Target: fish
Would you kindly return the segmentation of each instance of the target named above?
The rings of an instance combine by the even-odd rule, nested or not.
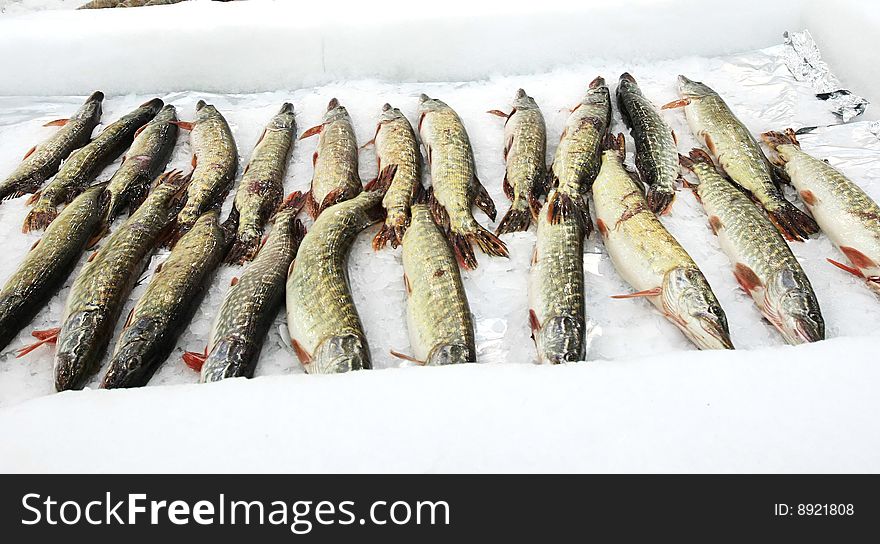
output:
[[[36,315],[44,305],[58,290],[72,271],[86,247],[98,237],[104,224],[103,220],[109,200],[105,183],[91,187],[82,193],[67,206],[26,255],[19,266],[0,291],[0,350],[4,349],[11,341]],[[25,355],[29,350],[25,350],[18,355]]]
[[[358,147],[351,119],[345,107],[341,105],[337,99],[333,98],[329,102],[321,124],[308,129],[301,135],[300,140],[320,134],[316,150],[313,155],[313,163],[314,171],[310,190],[307,194],[306,211],[315,219],[326,209],[338,203],[352,198],[361,192],[362,184],[358,172]]]
[[[108,190],[111,196],[108,220],[112,222],[127,206],[132,213],[145,199],[153,180],[163,172],[169,161],[176,142],[178,131],[176,111],[174,105],[165,105],[154,118],[144,125],[135,133],[133,142],[124,157],[121,165],[110,180]]]
[[[546,191],[547,178],[546,155],[546,125],[540,109],[534,99],[526,94],[523,89],[518,89],[514,97],[510,114],[496,109],[488,112],[505,118],[504,133],[504,157],[506,164],[505,174],[502,185],[505,194],[512,202],[511,207],[502,218],[495,233],[499,235],[506,233],[528,230],[532,221],[536,221],[541,207],[540,199]]]
[[[600,76],[593,80],[581,101],[571,111],[560,139],[550,171],[550,186],[556,190],[549,202],[548,212],[551,223],[555,223],[566,217],[576,217],[584,226],[586,237],[592,232],[592,223],[585,197],[600,169],[602,144],[611,122],[611,101],[609,91],[604,79]]]
[[[772,150],[771,160],[784,169],[794,187],[822,230],[847,259],[850,265],[828,258],[830,263],[864,280],[868,287],[880,295],[880,206],[865,193],[860,187],[831,165],[802,151],[793,130],[789,129],[784,133],[774,132],[765,133],[762,137]]]
[[[537,226],[537,239],[531,262],[528,281],[529,303],[529,324],[536,347],[539,362],[547,364],[581,361],[586,357],[586,330],[583,255],[585,232],[583,223],[575,216],[559,217],[555,224],[550,220],[549,199],[539,212]]]
[[[252,377],[256,367],[264,340],[284,301],[285,285],[287,273],[305,235],[305,229],[301,221],[295,218],[305,203],[301,192],[294,192],[285,201],[274,217],[274,222],[265,244],[252,262],[248,264],[240,278],[234,278],[217,312],[205,353],[188,352],[184,353],[184,362],[193,369],[200,371],[200,382],[205,383],[236,377]]]
[[[412,221],[402,240],[403,279],[407,296],[407,323],[413,355],[405,355],[392,351],[392,355],[424,365],[444,365],[476,361],[474,326],[466,294],[462,282],[457,261],[445,235],[435,224],[426,198],[419,196],[419,202],[412,205]]]
[[[276,211],[284,196],[283,182],[293,144],[296,128],[293,104],[284,103],[277,114],[273,117],[262,133],[247,164],[236,192],[233,206],[241,216],[235,242],[227,257],[228,262],[238,264],[254,259],[263,235],[263,228],[270,216]]]
[[[335,373],[372,368],[369,347],[351,293],[347,271],[348,254],[357,235],[366,228],[380,221],[383,216],[382,200],[396,172],[397,165],[387,165],[372,188],[349,200],[336,204],[320,215],[304,238],[286,279],[286,303],[287,323],[293,349],[306,372],[310,374]]]
[[[175,244],[166,260],[159,264],[145,291],[129,314],[114,348],[109,365],[101,382],[101,388],[124,388],[145,386],[175,347],[177,338],[187,326],[203,298],[212,277],[232,243],[238,219],[237,212],[232,212],[227,220],[221,224],[219,210],[211,210],[202,215],[190,230]]]
[[[45,181],[57,173],[62,162],[75,150],[87,144],[94,129],[100,121],[102,113],[103,92],[96,91],[86,99],[85,103],[68,119],[60,119],[48,122],[44,126],[61,126],[50,138],[28,150],[20,164],[0,185],[0,202],[35,192],[41,188]]]
[[[193,152],[191,181],[188,186],[186,203],[178,215],[175,240],[189,230],[198,218],[205,212],[223,203],[234,182],[238,166],[238,152],[232,132],[225,118],[213,105],[208,104],[203,100],[199,100],[196,105],[196,120],[192,123],[177,123],[182,128],[191,130],[190,139]]]
[[[476,243],[485,254],[507,258],[508,250],[505,244],[494,234],[477,223],[472,214],[472,206],[476,205],[494,222],[496,215],[495,204],[487,191],[477,178],[473,151],[465,128],[458,114],[444,102],[422,94],[420,97],[418,131],[426,153],[432,181],[431,208],[436,222],[441,225],[450,241],[460,265],[466,269],[474,269],[478,266],[472,245]]]
[[[54,364],[55,387],[59,391],[81,388],[98,369],[128,295],[145,269],[156,246],[166,234],[182,204],[188,179],[179,172],[173,171],[161,175],[156,181],[157,185],[144,202],[91,256],[73,283],[67,300],[61,327],[45,334],[41,341],[57,343]]]
[[[89,143],[72,153],[64,163],[52,181],[46,187],[34,194],[29,202],[34,205],[25,219],[22,232],[45,229],[58,215],[57,206],[70,202],[92,182],[103,169],[119,157],[131,144],[137,131],[155,116],[164,105],[162,99],[154,98],[109,125]]]
[[[618,108],[625,123],[629,129],[636,147],[635,162],[641,180],[649,185],[646,197],[650,209],[655,213],[666,213],[672,205],[675,195],[675,182],[680,176],[680,172],[675,134],[649,100],[644,96],[635,79],[631,74],[625,73],[620,76],[616,92]]]
[[[400,245],[411,220],[410,208],[421,185],[421,155],[414,131],[410,123],[400,110],[386,103],[383,107],[374,138],[378,167],[377,172],[392,164],[397,166],[396,175],[383,199],[382,205],[386,212],[386,218],[372,242],[373,250],[378,250],[390,243],[393,249]]]
[[[76,8],[81,10],[88,9],[123,8],[150,6],[176,4],[185,0],[92,0]]]
[[[613,296],[619,299],[646,297],[669,320],[674,324],[700,349],[733,349],[726,316],[709,284],[692,258],[649,209],[641,183],[624,167],[625,147],[622,133],[615,139],[609,133],[604,146],[601,169],[591,188],[597,215],[597,226],[614,267],[622,278],[635,289],[635,293]]]
[[[772,167],[752,134],[735,115],[721,97],[708,86],[679,75],[678,88],[682,98],[665,105],[663,109],[683,107],[691,130],[698,138],[703,140],[710,153],[714,156],[725,174],[747,191],[758,201],[778,230],[789,240],[800,241],[819,231],[819,227],[811,217],[786,200],[778,185],[781,173]]]
[[[735,277],[744,291],[751,296],[761,313],[780,333],[787,343],[792,345],[823,340],[825,336],[825,325],[817,299],[809,279],[783,237],[761,211],[742,190],[718,172],[712,159],[702,149],[695,149],[680,158],[682,165],[696,174],[699,183],[691,184],[692,189],[708,215],[710,228],[718,238],[719,244],[730,260]]]

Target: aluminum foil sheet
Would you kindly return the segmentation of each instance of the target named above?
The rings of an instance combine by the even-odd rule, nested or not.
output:
[[[865,98],[861,97],[842,87],[840,82],[831,71],[827,63],[823,61],[818,47],[808,30],[800,32],[784,32],[784,48],[782,52],[782,57],[786,65],[797,80],[807,82],[815,89],[817,98],[827,102],[829,109],[842,118],[843,122],[847,122],[864,112],[869,102]]]

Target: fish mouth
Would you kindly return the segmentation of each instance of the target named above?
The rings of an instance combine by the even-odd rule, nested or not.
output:
[[[635,78],[628,72],[624,72],[624,73],[620,75],[619,80],[621,82],[628,82],[633,84],[637,83],[636,82]]]
[[[389,103],[385,103],[382,107],[382,111],[385,112],[386,112],[392,109],[392,107]]]
[[[294,112],[294,107],[292,103],[286,102],[280,107],[279,114],[290,113]]]
[[[105,97],[104,93],[101,91],[95,91],[87,98],[87,102],[102,102]]]
[[[60,352],[56,354],[54,369],[55,379],[55,387],[57,391],[77,390],[83,387],[85,379],[85,373],[83,370],[83,366],[74,354],[64,352]]]
[[[145,108],[150,110],[156,112],[160,111],[164,105],[164,101],[159,98],[154,98],[144,103],[139,107]]]
[[[589,89],[595,89],[600,87],[605,86],[606,82],[602,76],[597,76],[589,85]]]
[[[200,99],[196,104],[195,110],[198,112],[199,111],[208,105],[205,101]]]
[[[516,91],[515,97],[513,98],[518,99],[520,99],[524,98],[528,96],[524,89],[520,88]]]
[[[462,344],[444,344],[437,346],[432,350],[427,359],[427,364],[440,366],[445,365],[475,362],[476,357],[473,349],[466,345]]]
[[[339,107],[340,104],[338,99],[334,97],[329,102],[327,106],[327,110],[328,112],[338,107]]]
[[[804,343],[811,343],[825,339],[824,326],[820,324],[808,317],[795,318],[794,332],[798,340]]]
[[[727,329],[718,319],[713,316],[700,315],[695,317],[696,323],[685,324],[674,320],[676,323],[694,343],[700,350],[711,349],[720,349],[731,350],[735,349]]]

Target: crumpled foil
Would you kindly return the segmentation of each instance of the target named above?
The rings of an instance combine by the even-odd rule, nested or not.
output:
[[[827,64],[822,60],[820,51],[808,30],[800,32],[784,32],[784,47],[782,53],[783,61],[797,80],[807,82],[815,89],[817,98],[827,102],[830,110],[842,118],[843,122],[847,122],[864,112],[869,102],[864,98],[857,95],[846,89],[841,88],[841,83],[833,74]]]

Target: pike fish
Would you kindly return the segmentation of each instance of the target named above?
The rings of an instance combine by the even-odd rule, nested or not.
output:
[[[163,172],[169,161],[176,142],[178,131],[176,111],[174,105],[165,105],[154,118],[136,132],[131,146],[124,157],[122,164],[110,180],[107,191],[111,194],[108,221],[112,222],[127,206],[132,213],[141,204],[146,197],[153,180]]]
[[[176,243],[167,259],[158,266],[146,290],[129,315],[114,349],[111,361],[101,384],[103,388],[143,387],[173,350],[179,334],[185,329],[199,305],[214,273],[230,246],[235,230],[237,218],[234,211],[225,223],[221,224],[219,211],[211,210],[202,215],[191,229]]]
[[[102,103],[104,96],[102,92],[96,90],[71,118],[51,121],[43,126],[61,126],[58,130],[44,142],[33,147],[27,152],[19,165],[0,185],[0,201],[18,197],[38,191],[43,183],[57,172],[63,160],[69,156],[71,152],[87,144],[92,132],[99,122],[102,114]]]
[[[188,231],[199,217],[205,212],[221,204],[232,187],[238,166],[238,151],[230,128],[226,120],[213,106],[200,99],[196,106],[196,119],[194,123],[178,123],[178,125],[191,130],[190,139],[193,152],[193,166],[186,204],[177,217],[177,237]]]
[[[476,204],[493,222],[496,216],[495,205],[485,188],[476,177],[476,168],[472,149],[465,127],[456,112],[445,103],[422,94],[420,98],[418,131],[427,154],[427,159],[431,174],[433,188],[431,206],[435,221],[442,226],[450,240],[458,261],[465,269],[475,269],[478,265],[472,246],[475,242],[485,254],[508,257],[507,246],[495,235],[477,223],[472,214],[472,206]]]
[[[498,234],[528,230],[531,221],[536,221],[541,207],[539,199],[546,191],[547,176],[546,159],[546,128],[543,116],[534,99],[526,94],[523,89],[519,89],[515,95],[510,114],[495,109],[488,112],[506,118],[504,129],[504,156],[506,167],[503,188],[505,194],[512,202],[511,207],[501,220],[496,232]]]
[[[587,92],[579,104],[574,107],[566,122],[551,168],[550,177],[550,186],[557,189],[549,201],[548,213],[551,223],[555,223],[564,218],[575,217],[584,224],[585,236],[589,235],[592,229],[588,206],[585,197],[600,169],[602,143],[611,121],[611,101],[609,91],[601,75],[592,81]]]
[[[772,167],[755,139],[718,94],[703,83],[693,81],[680,75],[678,81],[679,92],[682,99],[667,104],[662,108],[684,107],[689,126],[695,135],[704,141],[707,147],[727,176],[750,193],[762,206],[775,226],[789,239],[801,241],[820,229],[814,220],[785,199],[777,183],[781,179],[779,171]]]
[[[620,298],[646,297],[700,349],[733,349],[726,316],[704,276],[690,256],[649,209],[640,183],[633,179],[622,163],[625,153],[623,134],[615,140],[609,135],[605,150],[602,155],[602,167],[593,185],[593,195],[597,216],[597,225],[614,266],[623,279],[635,289],[636,293],[614,296]]]
[[[529,275],[529,322],[540,363],[552,364],[584,360],[586,353],[585,333],[586,329],[583,260],[584,226],[576,217],[559,217],[556,223],[551,223],[548,211],[549,203],[545,203],[538,217],[537,228],[537,239]]]
[[[63,210],[56,221],[47,229],[44,235],[31,249],[0,292],[0,350],[6,347],[22,328],[29,323],[48,300],[60,288],[75,266],[84,249],[101,229],[108,201],[106,183],[91,187],[85,191]],[[25,350],[19,355],[23,355],[31,350]]]
[[[378,166],[378,179],[383,169],[395,165],[397,169],[396,174],[382,202],[386,212],[385,220],[373,241],[373,248],[378,251],[389,242],[394,249],[400,245],[411,220],[410,208],[414,198],[421,185],[421,156],[415,134],[411,125],[399,109],[393,107],[389,104],[384,104],[374,139]]]
[[[424,199],[412,206],[412,221],[403,238],[403,254],[404,282],[407,295],[407,322],[413,357],[391,352],[396,356],[425,365],[443,365],[476,361],[475,337],[471,314],[456,259],[447,239],[434,222],[428,206]]]
[[[314,173],[311,184],[311,189],[306,196],[306,209],[313,218],[317,218],[324,210],[335,204],[352,198],[361,192],[362,186],[358,171],[358,147],[351,119],[345,107],[341,106],[335,97],[329,103],[321,124],[309,129],[302,134],[301,140],[320,133],[317,148],[313,156]]]
[[[57,333],[57,348],[54,365],[55,385],[58,391],[81,388],[92,373],[97,371],[127,297],[148,264],[154,248],[168,229],[181,206],[188,178],[176,171],[159,176],[157,186],[128,220],[113,233],[91,257],[73,283],[67,302],[61,328]]]
[[[771,132],[762,135],[773,151],[772,160],[783,166],[793,185],[823,231],[846,257],[850,266],[828,258],[832,264],[865,280],[869,287],[880,295],[880,206],[852,181],[827,163],[802,151],[793,131],[789,129],[783,134]]]
[[[217,313],[208,344],[203,354],[188,352],[184,354],[184,360],[191,368],[200,370],[202,383],[213,382],[235,377],[252,377],[255,369],[264,340],[284,301],[285,278],[305,234],[305,229],[296,216],[302,207],[304,199],[298,191],[288,197],[274,218],[274,225],[264,246],[239,278],[234,278]]]
[[[101,171],[123,153],[131,144],[137,131],[155,116],[163,106],[163,101],[155,97],[109,125],[89,143],[71,154],[52,181],[40,191],[34,194],[31,200],[34,204],[23,225],[23,232],[45,229],[58,215],[57,207],[71,201],[91,183]]]
[[[634,140],[636,149],[635,162],[641,180],[649,185],[646,197],[650,209],[655,213],[664,213],[671,207],[675,194],[675,181],[680,175],[675,135],[652,104],[642,93],[632,74],[624,73],[620,77],[616,93],[619,111]]]
[[[263,235],[263,228],[269,218],[277,209],[283,198],[283,182],[290,153],[292,149],[296,128],[293,105],[286,102],[264,130],[257,143],[237,189],[233,206],[241,215],[235,242],[227,258],[228,262],[238,264],[253,259],[256,254]]]
[[[303,240],[296,258],[290,269],[286,284],[287,323],[294,350],[305,370],[311,374],[335,373],[371,368],[371,359],[366,337],[351,294],[347,270],[348,254],[357,235],[369,226],[380,221],[383,215],[382,199],[395,174],[396,166],[392,165],[383,170],[384,174],[372,188],[347,201],[334,205],[319,217]]]
[[[703,150],[695,149],[687,157],[681,156],[682,165],[695,173],[699,180],[693,189],[709,217],[710,228],[717,235],[720,246],[731,261],[736,279],[745,292],[751,296],[764,317],[776,327],[788,344],[797,344],[822,340],[825,336],[825,326],[815,294],[809,280],[785,240],[766,217],[743,191],[719,173],[712,160]]]

